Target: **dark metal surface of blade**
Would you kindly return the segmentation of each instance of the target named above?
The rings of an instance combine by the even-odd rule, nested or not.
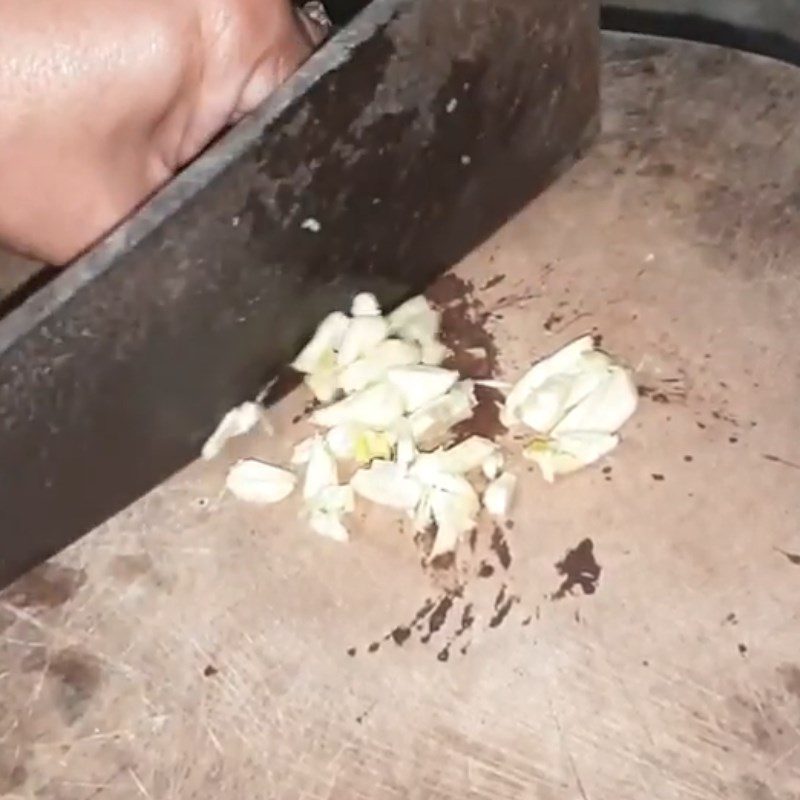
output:
[[[451,4],[418,0],[374,0],[255,115],[235,128],[115,233],[0,322],[0,584],[4,584],[108,518],[192,459],[223,412],[254,394],[294,354],[324,313],[347,304],[354,291],[373,290],[389,305],[409,295],[479,244],[563,170],[595,132],[598,103],[598,6],[591,0],[463,0]]]

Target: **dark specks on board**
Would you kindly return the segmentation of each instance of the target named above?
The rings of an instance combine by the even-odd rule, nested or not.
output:
[[[594,546],[592,540],[588,538],[582,541],[573,549],[568,551],[562,560],[555,565],[558,574],[565,578],[552,597],[553,600],[558,600],[564,597],[576,587],[580,587],[584,594],[592,594],[596,591],[601,572],[601,567],[597,562],[594,555]]]
[[[780,464],[780,465],[794,469],[800,469],[800,464],[790,461],[773,454],[764,454],[762,458],[772,463]]]
[[[800,566],[800,554],[797,554],[780,550],[779,551],[789,562],[791,564],[795,566]]]
[[[482,291],[491,289],[495,287],[504,281],[506,277],[505,274],[498,274],[489,279],[482,287]]]
[[[506,570],[510,567],[512,559],[510,549],[502,529],[498,525],[494,529],[491,540],[491,550],[495,553],[500,564]]]
[[[428,620],[428,632],[422,637],[421,642],[426,643],[442,628],[453,605],[453,598],[449,595],[445,595],[439,602],[433,610]]]
[[[507,594],[507,586],[503,584],[495,600],[494,606],[495,612],[489,622],[489,627],[494,628],[499,627],[503,622],[510,612],[513,606],[519,600],[516,596]]]
[[[390,636],[396,645],[401,646],[411,637],[411,628],[404,626],[398,626],[391,631]]]
[[[442,340],[451,352],[451,356],[445,361],[444,366],[458,370],[462,377],[476,379],[493,377],[496,372],[498,353],[493,334],[486,327],[490,314],[473,294],[473,284],[463,280],[452,274],[448,274],[437,280],[428,292],[430,300],[440,308],[442,316]],[[489,387],[477,386],[475,390],[477,403],[472,418],[462,423],[453,430],[457,438],[464,438],[470,435],[479,435],[494,439],[505,433],[505,427],[500,423],[498,403],[502,401],[501,393]]]
[[[494,574],[495,570],[493,566],[484,560],[480,565],[477,573],[479,578],[489,578]]]

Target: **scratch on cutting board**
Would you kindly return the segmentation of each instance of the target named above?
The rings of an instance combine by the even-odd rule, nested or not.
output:
[[[129,767],[128,772],[133,782],[141,794],[148,800],[153,800],[152,796],[139,778],[135,771]]]
[[[558,715],[553,704],[551,697],[548,692],[548,707],[555,726],[557,730],[573,776],[582,800],[591,800],[586,792],[578,770],[576,762],[567,741]]]

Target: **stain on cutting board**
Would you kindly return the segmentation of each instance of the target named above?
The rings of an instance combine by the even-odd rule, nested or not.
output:
[[[84,570],[61,565],[51,561],[34,568],[0,593],[0,601],[21,609],[53,609],[63,605],[75,596],[86,581],[86,574]]]
[[[595,559],[593,541],[587,537],[573,549],[568,551],[562,560],[556,564],[556,571],[565,578],[552,597],[553,600],[559,600],[571,593],[575,587],[580,587],[584,594],[592,594],[596,591],[602,569]]]

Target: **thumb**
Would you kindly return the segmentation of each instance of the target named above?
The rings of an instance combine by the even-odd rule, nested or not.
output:
[[[307,59],[318,45],[324,40],[326,33],[325,26],[312,19],[301,10],[293,9],[294,23],[286,28],[286,35],[278,42],[266,47],[256,64],[249,78],[244,85],[238,102],[234,110],[231,122],[235,122],[242,117],[256,109],[276,88],[287,80]]]

